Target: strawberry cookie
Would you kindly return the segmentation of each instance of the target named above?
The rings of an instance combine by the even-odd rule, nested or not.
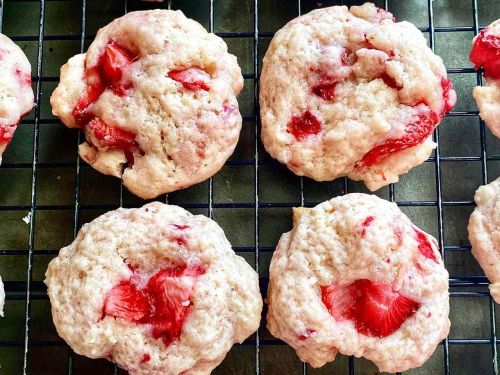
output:
[[[489,287],[490,292],[496,303],[500,303],[500,177],[494,181],[487,185],[479,187],[475,194],[474,198],[477,206],[471,215],[468,226],[469,239],[472,246],[472,253],[482,268],[491,283]]]
[[[227,46],[221,38],[209,33],[198,23],[185,17],[181,11],[153,10],[129,13],[99,30],[87,52],[73,57],[62,67],[60,83],[51,97],[52,112],[68,127],[82,128],[87,141],[80,146],[79,153],[83,159],[100,172],[123,178],[124,185],[133,193],[143,198],[152,198],[203,181],[217,172],[232,153],[238,140],[242,121],[236,98],[243,86],[243,78],[235,57],[227,52]]]
[[[476,69],[483,68],[486,81],[486,86],[478,86],[473,89],[473,94],[481,116],[494,135],[500,138],[500,20],[496,20],[490,25],[481,31],[473,40],[473,47],[470,55],[470,59],[474,64]]]
[[[341,176],[363,181],[371,191],[398,180],[398,176],[425,161],[436,145],[432,140],[432,132],[456,102],[456,96],[441,59],[432,52],[421,32],[413,25],[405,21],[396,23],[391,13],[367,3],[362,6],[336,6],[315,10],[290,22],[276,33],[265,56],[260,83],[260,97],[262,128],[262,140],[267,151],[295,173],[320,181],[331,180]]]
[[[335,359],[337,353],[365,358],[374,362],[382,372],[399,372],[420,366],[431,356],[439,342],[447,336],[450,328],[449,318],[448,274],[443,265],[436,240],[416,227],[394,204],[374,196],[363,194],[350,194],[330,200],[310,209],[294,208],[294,225],[291,231],[282,235],[271,261],[268,295],[269,312],[267,316],[267,325],[270,332],[293,347],[302,361],[307,362],[315,368]]]
[[[83,226],[74,242],[61,250],[59,254],[49,265],[45,280],[52,307],[53,320],[58,333],[77,353],[93,358],[106,358],[132,374],[209,374],[223,359],[234,343],[243,341],[259,327],[262,305],[257,273],[240,257],[235,255],[221,228],[213,221],[201,215],[195,216],[179,207],[155,202],[136,209],[119,209],[105,214]]]
[[[34,96],[31,84],[31,66],[27,58],[21,48],[6,36],[0,33],[0,165],[2,161],[2,155],[13,137],[16,129],[23,116],[27,114],[33,108],[34,100]]]

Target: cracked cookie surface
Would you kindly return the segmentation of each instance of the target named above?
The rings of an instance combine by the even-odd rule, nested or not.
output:
[[[260,81],[260,98],[262,129],[262,140],[267,151],[295,173],[320,181],[331,180],[343,176],[363,181],[371,191],[398,180],[399,176],[427,159],[435,146],[431,133],[456,102],[456,96],[441,59],[432,52],[421,32],[413,25],[405,21],[396,23],[392,14],[371,4],[350,7],[336,6],[315,10],[291,21],[276,33],[265,56]]]
[[[262,305],[257,274],[243,258],[235,254],[221,229],[213,220],[201,215],[194,215],[179,207],[155,202],[136,209],[120,209],[109,212],[84,225],[74,242],[60,250],[59,255],[50,262],[45,279],[52,308],[52,315],[57,332],[77,353],[93,358],[107,358],[134,375],[169,374],[209,374],[223,359],[234,343],[242,342],[259,327]]]
[[[294,208],[294,225],[291,231],[282,235],[271,262],[267,301],[269,305],[267,325],[273,335],[285,341],[295,349],[300,359],[318,368],[335,359],[338,353],[363,357],[374,362],[382,372],[399,372],[420,366],[430,357],[441,340],[448,335],[450,324],[449,320],[448,273],[445,269],[435,239],[418,228],[394,204],[371,195],[354,193],[332,199],[312,208]]]
[[[51,97],[52,111],[69,127],[81,127],[85,134],[86,142],[80,145],[79,153],[82,158],[100,172],[123,178],[124,185],[133,193],[143,198],[151,198],[201,182],[216,173],[232,153],[238,140],[242,121],[236,98],[243,86],[243,78],[235,57],[227,52],[227,46],[221,38],[209,33],[198,23],[185,17],[181,11],[152,10],[127,13],[100,30],[86,53],[74,56],[62,67],[60,83]]]

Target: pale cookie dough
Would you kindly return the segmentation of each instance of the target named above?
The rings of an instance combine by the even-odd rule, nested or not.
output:
[[[1,163],[3,154],[13,137],[16,129],[23,116],[27,114],[33,108],[34,100],[34,96],[31,84],[31,66],[26,56],[19,46],[6,36],[0,33],[0,165]]]
[[[93,358],[108,358],[133,375],[170,374],[209,374],[223,359],[234,343],[242,342],[259,327],[262,305],[257,274],[241,256],[236,256],[222,230],[212,219],[199,215],[195,216],[179,207],[155,202],[136,209],[119,209],[105,214],[83,226],[74,242],[61,250],[58,256],[50,262],[45,279],[51,304],[54,323],[58,333],[76,353]]]
[[[87,53],[72,57],[61,69],[61,81],[51,98],[52,111],[69,127],[82,127],[87,141],[80,146],[80,156],[100,172],[123,178],[124,185],[133,193],[143,198],[152,198],[203,181],[217,172],[232,153],[238,140],[242,122],[236,98],[243,86],[243,78],[235,56],[228,53],[226,44],[221,38],[209,33],[198,23],[185,17],[181,11],[152,10],[128,13],[99,30]]]
[[[413,25],[405,21],[396,23],[392,14],[368,3],[361,6],[336,6],[315,10],[291,21],[276,33],[265,56],[260,81],[260,98],[262,129],[262,140],[267,151],[295,173],[321,181],[327,181],[343,176],[363,181],[371,191],[397,181],[399,176],[427,159],[436,145],[432,140],[432,131],[456,102],[456,95],[447,76],[442,60],[432,52],[421,32]]]
[[[267,300],[269,307],[267,325],[270,332],[293,347],[300,359],[314,367],[320,367],[334,359],[338,353],[363,357],[374,362],[383,373],[403,371],[420,366],[431,356],[439,342],[447,336],[450,328],[449,316],[448,274],[439,253],[436,240],[416,227],[394,204],[369,194],[349,194],[325,202],[313,208],[294,208],[294,225],[290,232],[283,234],[273,255],[270,268],[270,279]]]
[[[500,303],[500,177],[487,185],[479,187],[475,194],[474,199],[477,206],[471,216],[469,221],[468,228],[469,237],[472,247],[472,253],[484,271],[490,282],[490,292],[496,303]]]
[[[473,89],[473,97],[475,98],[481,117],[494,135],[500,138],[500,20],[497,20],[480,32],[473,40],[473,46],[470,58],[475,65],[476,70],[480,67],[484,67],[484,77],[486,81],[486,86],[478,86]]]

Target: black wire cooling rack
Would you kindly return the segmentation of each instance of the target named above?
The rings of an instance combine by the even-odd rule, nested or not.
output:
[[[44,84],[57,83],[59,76],[46,73],[43,64],[48,42],[71,41],[78,43],[82,53],[94,36],[86,32],[88,23],[88,5],[92,0],[75,1],[74,17],[81,18],[81,29],[76,32],[46,35],[48,6],[56,0],[0,0],[0,32],[5,19],[4,10],[8,7],[20,6],[19,12],[9,13],[11,17],[22,18],[22,4],[35,2],[39,8],[38,29],[36,35],[8,35],[18,43],[28,42],[37,44],[33,76],[36,104],[33,117],[23,120],[23,125],[32,132],[32,159],[21,161],[5,161],[1,168],[30,174],[31,178],[25,181],[31,185],[29,197],[23,204],[0,204],[0,220],[5,220],[7,213],[29,214],[27,246],[15,249],[1,246],[4,227],[0,227],[0,263],[9,256],[15,256],[24,260],[3,268],[16,267],[26,278],[6,280],[7,314],[16,314],[9,307],[13,302],[24,305],[15,311],[23,316],[24,330],[19,339],[7,340],[0,336],[0,365],[15,355],[20,360],[0,369],[0,373],[47,374],[87,374],[93,372],[97,374],[121,373],[116,367],[103,365],[103,360],[86,362],[67,348],[62,341],[32,338],[37,322],[33,320],[37,301],[47,301],[46,289],[41,280],[34,280],[34,271],[38,266],[35,261],[39,255],[56,256],[58,248],[39,250],[36,245],[37,236],[42,236],[47,213],[56,210],[68,213],[67,220],[71,221],[73,238],[86,218],[82,216],[82,210],[90,209],[102,212],[121,206],[139,206],[144,203],[137,200],[130,203],[124,197],[126,193],[121,184],[116,192],[118,198],[111,203],[90,204],[82,203],[81,187],[85,180],[83,176],[84,167],[76,155],[76,149],[82,138],[80,134],[70,147],[74,151],[75,159],[67,161],[48,162],[40,159],[41,123],[59,125],[59,120],[44,118],[41,100],[50,95]],[[266,0],[245,0],[240,11],[249,12],[253,30],[216,33],[228,41],[239,40],[252,45],[251,73],[244,72],[245,83],[254,88],[249,91],[250,112],[244,118],[247,133],[253,141],[246,144],[251,151],[248,158],[233,158],[226,164],[235,169],[236,177],[245,168],[254,170],[247,182],[252,185],[253,193],[250,199],[220,202],[214,198],[218,189],[212,177],[203,187],[202,198],[180,205],[193,211],[200,210],[217,220],[214,209],[245,209],[253,212],[252,226],[253,246],[234,246],[235,251],[245,254],[261,276],[261,287],[264,295],[267,287],[267,271],[261,258],[269,258],[274,248],[262,240],[262,218],[262,210],[289,210],[294,206],[314,206],[320,202],[307,199],[308,179],[298,178],[297,199],[288,202],[266,200],[260,179],[266,166],[278,168],[278,164],[267,157],[259,144],[258,75],[266,42],[274,33],[259,30],[259,16],[263,15],[259,6]],[[480,298],[487,301],[488,336],[477,338],[446,339],[440,345],[437,365],[419,373],[430,374],[498,374],[496,323],[495,306],[486,289],[487,281],[484,276],[450,276],[451,299]],[[443,214],[446,207],[473,206],[472,196],[469,200],[443,200],[442,176],[445,163],[472,162],[477,162],[483,185],[497,176],[488,176],[488,163],[500,160],[499,148],[487,151],[487,132],[476,111],[452,111],[448,116],[466,118],[470,125],[479,128],[480,154],[472,156],[443,156],[439,146],[434,154],[426,163],[434,164],[435,200],[396,200],[398,185],[389,185],[386,198],[403,207],[427,207],[436,211],[438,242],[444,258],[455,252],[470,252],[470,245],[445,242]],[[227,359],[217,373],[261,373],[265,374],[302,373],[321,373],[298,361],[289,351],[283,353],[284,343],[271,337],[266,331],[264,319],[259,331],[239,346],[247,348],[245,357],[237,355]],[[71,203],[49,205],[39,201],[38,190],[43,172],[51,168],[74,168],[75,174]],[[462,7],[465,2],[472,14],[473,26],[435,27],[435,5],[432,0],[423,0],[427,7],[427,25],[419,29],[428,35],[429,46],[434,49],[437,33],[471,32],[476,35],[480,29],[478,18],[478,0],[462,0],[458,2]],[[374,374],[374,370],[361,360],[351,357],[337,360],[334,367],[327,367],[322,373]],[[285,3],[295,10],[296,16],[315,7],[344,4],[343,1],[326,1],[293,0]],[[199,1],[200,6],[208,9],[207,29],[214,32],[219,0]],[[481,75],[469,67],[447,69],[450,75],[468,73],[477,76],[477,85],[482,83]],[[124,12],[150,6],[137,2],[117,0]],[[453,346],[464,346],[468,357],[457,358],[450,361],[450,351]],[[345,178],[340,181],[338,195],[352,191],[352,183]],[[168,1],[160,7],[176,9],[183,7],[182,1]],[[391,10],[392,1],[386,0],[377,4]],[[490,352],[479,357],[474,355],[479,347]],[[477,367],[464,364],[479,359],[484,362]],[[439,128],[435,130],[434,139],[439,143]],[[52,17],[50,21],[64,23],[64,19],[56,20]],[[168,195],[162,200],[173,203]],[[5,175],[0,175],[0,185]],[[36,220],[42,214],[44,220]]]

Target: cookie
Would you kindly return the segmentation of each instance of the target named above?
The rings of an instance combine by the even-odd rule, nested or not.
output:
[[[223,359],[234,343],[243,341],[259,327],[262,305],[257,273],[240,257],[235,255],[221,228],[212,220],[200,215],[195,216],[179,207],[155,202],[136,209],[120,209],[106,213],[83,227],[72,244],[60,250],[59,255],[49,263],[45,279],[51,304],[54,323],[58,333],[76,353],[93,358],[107,358],[132,374],[209,374]]]
[[[99,30],[87,52],[73,57],[62,67],[60,83],[51,97],[52,112],[68,127],[84,129],[86,141],[79,148],[80,156],[93,167],[102,173],[123,178],[124,185],[133,193],[143,198],[152,198],[203,181],[217,172],[232,153],[238,140],[242,121],[236,98],[243,86],[243,78],[235,57],[227,52],[227,46],[221,38],[209,33],[198,23],[185,17],[181,11],[152,10],[128,13]]]
[[[1,276],[0,278],[0,316],[3,317],[4,315],[4,310],[3,312],[5,301],[5,293],[4,286]]]
[[[23,116],[30,112],[33,107],[34,101],[34,96],[31,84],[31,66],[26,56],[19,46],[6,36],[0,33],[0,165],[2,161],[2,155],[13,138],[15,131]]]
[[[439,342],[448,335],[450,324],[449,319],[448,274],[439,253],[436,239],[416,227],[395,205],[370,194],[350,194],[329,200],[311,209],[294,208],[294,225],[291,231],[282,235],[271,261],[269,286],[267,298],[269,306],[267,326],[271,334],[285,341],[294,348],[300,359],[317,368],[334,359],[338,353],[365,358],[374,362],[382,372],[399,372],[420,366],[431,356]]]
[[[480,115],[495,136],[500,137],[500,20],[496,20],[491,24],[480,32],[473,40],[473,47],[470,54],[470,60],[474,63],[475,69],[484,68],[484,77],[486,80],[486,86],[478,86],[473,89],[473,96],[479,109]]]
[[[295,173],[321,181],[327,181],[343,176],[363,181],[371,191],[398,180],[398,176],[426,160],[435,147],[431,133],[456,102],[456,94],[447,76],[442,60],[429,49],[422,33],[413,25],[405,21],[396,23],[391,13],[367,3],[362,6],[336,6],[315,10],[293,20],[276,33],[265,55],[260,82],[260,96],[262,131],[262,140],[267,151]]]
[[[491,284],[489,285],[490,292],[496,303],[500,303],[500,177],[487,185],[479,187],[475,194],[474,199],[477,206],[471,215],[468,226],[469,240],[472,246],[472,253],[484,271]]]

